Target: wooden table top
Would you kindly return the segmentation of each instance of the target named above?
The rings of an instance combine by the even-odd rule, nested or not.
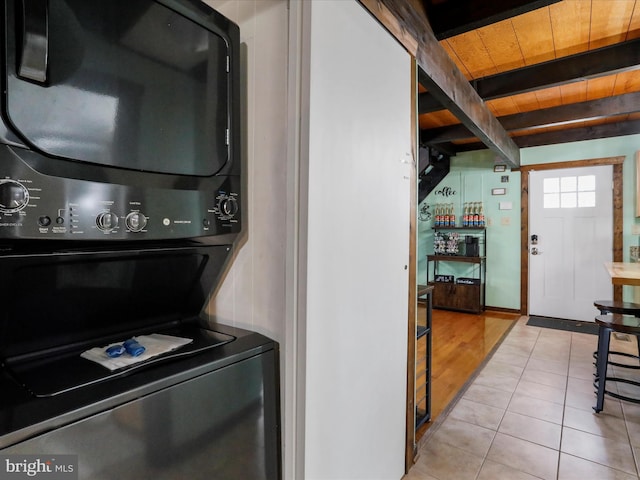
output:
[[[617,285],[629,285],[640,286],[640,263],[618,262],[606,262],[605,266],[612,279],[612,284]]]

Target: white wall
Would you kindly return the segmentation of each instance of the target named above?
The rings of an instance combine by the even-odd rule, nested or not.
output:
[[[288,13],[286,0],[208,0],[207,3],[240,26],[244,70],[242,74],[243,148],[247,186],[244,193],[245,221],[244,229],[245,237],[241,242],[226,278],[209,307],[209,311],[218,321],[266,334],[280,341],[284,340],[285,292],[286,199],[287,187],[286,165],[287,117],[287,77]]]
[[[400,479],[404,469],[404,434],[406,401],[407,277],[409,221],[409,179],[411,142],[410,133],[410,58],[355,0],[292,2],[285,0],[205,0],[208,4],[240,25],[243,48],[243,138],[247,177],[245,233],[219,290],[214,295],[206,311],[219,322],[257,331],[280,341],[282,378],[284,479]]]
[[[288,150],[288,95],[289,10],[287,0],[204,0],[212,7],[239,25],[242,47],[242,62],[243,156],[247,181],[245,192],[245,235],[235,252],[235,257],[218,292],[214,295],[206,311],[218,322],[257,331],[280,342],[283,419],[284,479],[293,479],[296,443],[292,434],[295,402],[295,356],[291,308],[291,276],[294,238],[289,224],[295,210],[291,200],[295,169],[290,167],[292,158]]]
[[[302,265],[301,282],[306,281],[306,309],[299,320],[306,323],[305,457],[304,479],[400,479],[404,472],[406,390],[407,319],[411,145],[411,57],[355,0],[307,1],[305,13],[310,32],[308,51],[302,56],[308,60],[308,159],[302,154],[301,165],[308,161],[307,220],[306,264]]]

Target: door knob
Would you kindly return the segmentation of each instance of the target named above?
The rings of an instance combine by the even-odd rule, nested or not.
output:
[[[537,249],[539,248],[535,247],[532,247],[531,250],[531,254],[534,255],[538,255],[543,253]]]

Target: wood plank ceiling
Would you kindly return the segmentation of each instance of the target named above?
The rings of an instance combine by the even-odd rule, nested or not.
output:
[[[519,147],[534,146],[588,139],[640,133],[640,0],[564,0],[528,1],[530,11],[494,21],[499,15],[478,13],[480,7],[487,0],[423,0],[433,32],[446,52]],[[428,92],[426,88],[421,87],[418,106],[421,143],[448,155],[486,147]],[[478,14],[476,24],[472,21],[455,23],[452,19],[459,18],[461,5]],[[517,8],[524,0],[491,0],[496,4],[514,7],[510,14],[518,13]]]

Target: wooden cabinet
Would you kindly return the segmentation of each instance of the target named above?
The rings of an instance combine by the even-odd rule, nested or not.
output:
[[[486,232],[485,228],[440,228],[435,230],[451,232],[465,230],[466,236],[470,235],[474,236],[479,247],[474,249],[479,255],[475,256],[436,254],[427,256],[427,266],[428,284],[433,286],[433,307],[437,308],[468,312],[479,313],[485,309],[486,260],[485,254]],[[458,278],[450,273],[453,269],[447,269],[447,274],[442,274],[442,263],[450,264],[454,262],[468,264],[471,268],[471,273]]]
[[[484,290],[484,285],[469,285],[450,283],[434,283],[433,304],[434,308],[440,308],[463,311],[467,311],[475,313],[480,313],[484,308],[483,296]]]

